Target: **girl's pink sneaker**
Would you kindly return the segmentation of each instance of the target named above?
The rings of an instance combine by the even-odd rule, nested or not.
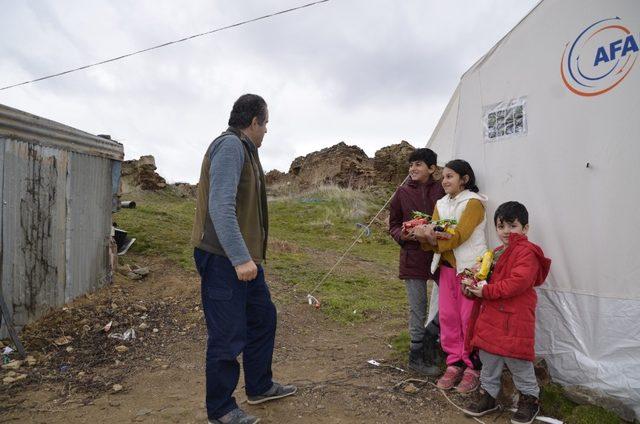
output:
[[[437,382],[437,387],[444,390],[448,390],[452,388],[459,382],[463,375],[463,370],[460,366],[451,365],[446,368],[445,372],[442,377],[439,378]]]
[[[466,394],[472,392],[478,388],[480,384],[480,372],[476,370],[470,368],[466,368],[463,374],[462,379],[456,388],[456,391],[462,394]]]

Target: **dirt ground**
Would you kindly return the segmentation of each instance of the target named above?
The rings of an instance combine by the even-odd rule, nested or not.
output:
[[[151,261],[145,259],[152,272],[144,279],[135,282],[119,274],[114,284],[81,299],[26,328],[23,334],[24,342],[37,361],[32,367],[24,363],[17,372],[28,375],[22,381],[0,385],[0,422],[61,423],[103,423],[126,422],[159,423],[207,423],[204,402],[204,353],[206,333],[200,308],[198,276],[161,260]],[[242,377],[235,395],[241,406],[267,423],[385,423],[408,422],[435,423],[472,423],[476,421],[464,417],[431,383],[415,383],[415,391],[401,383],[406,379],[420,377],[386,367],[377,368],[366,363],[368,359],[383,360],[385,364],[404,366],[402,362],[394,361],[389,339],[403,329],[382,321],[350,325],[335,323],[304,302],[306,293],[297,292],[295,287],[271,279],[267,276],[278,311],[278,328],[273,368],[276,381],[298,384],[299,391],[295,396],[256,406],[246,405]],[[123,332],[128,328],[136,329],[137,339],[125,341],[107,337],[109,333]],[[508,413],[498,417],[483,418],[486,423],[508,422]],[[103,328],[110,320],[113,325],[107,334]],[[128,350],[118,353],[117,346],[126,346]],[[464,400],[452,395],[452,400],[459,404]],[[9,374],[1,370],[0,380]]]

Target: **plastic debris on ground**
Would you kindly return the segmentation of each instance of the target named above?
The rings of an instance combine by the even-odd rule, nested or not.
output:
[[[108,338],[112,338],[125,341],[131,340],[136,338],[136,334],[135,329],[131,328],[122,333],[113,333],[109,334]]]
[[[371,359],[366,362],[369,363],[371,365],[378,367],[382,367],[389,368],[397,370],[401,372],[407,372],[403,369],[392,365],[383,364],[377,360]]]

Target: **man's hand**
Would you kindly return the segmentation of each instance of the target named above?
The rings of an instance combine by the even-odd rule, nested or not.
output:
[[[250,281],[256,278],[258,271],[256,264],[251,260],[236,266],[235,267],[238,279],[241,281]]]

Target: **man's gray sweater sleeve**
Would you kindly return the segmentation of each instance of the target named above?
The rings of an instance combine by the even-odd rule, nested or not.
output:
[[[226,255],[234,266],[247,262],[252,259],[240,231],[236,213],[236,198],[238,186],[244,162],[244,148],[241,141],[233,136],[228,136],[217,142],[212,149],[210,155],[211,164],[210,169],[209,208],[210,214],[216,234]]]

